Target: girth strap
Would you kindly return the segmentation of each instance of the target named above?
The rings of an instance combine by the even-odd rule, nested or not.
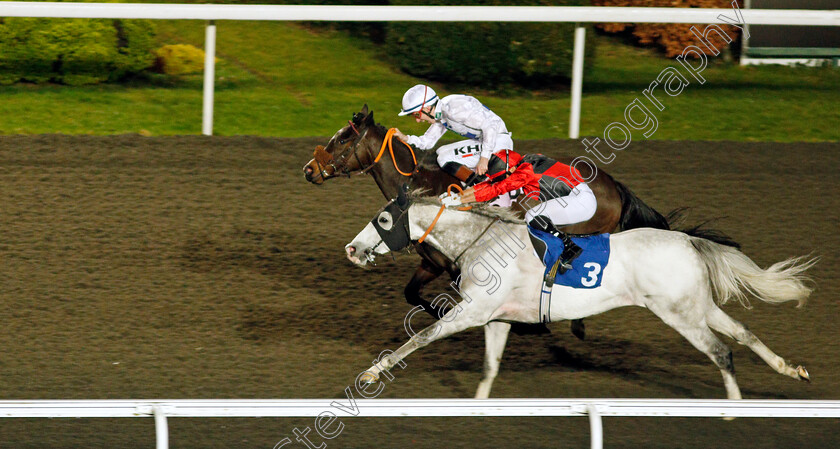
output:
[[[543,285],[540,296],[539,315],[542,323],[550,323],[550,301],[551,293],[556,277],[557,272],[561,264],[562,258],[558,257],[547,275],[545,275],[543,281]]]

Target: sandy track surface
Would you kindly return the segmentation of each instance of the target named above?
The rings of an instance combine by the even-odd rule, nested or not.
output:
[[[0,397],[5,399],[112,398],[336,398],[381,350],[396,348],[407,338],[401,324],[408,309],[401,292],[419,260],[416,255],[402,255],[364,272],[343,258],[343,247],[385,202],[370,178],[336,179],[319,188],[305,182],[300,169],[321,139],[9,136],[0,138],[0,323]],[[818,289],[804,308],[755,302],[751,311],[732,303],[724,308],[784,358],[808,368],[814,382],[807,384],[776,374],[749,350],[730,341],[744,398],[840,399],[838,250],[840,246],[840,145],[703,142],[640,142],[617,154],[613,163],[603,167],[661,213],[680,206],[690,206],[689,223],[722,216],[714,225],[742,243],[744,252],[763,267],[790,256],[813,253],[823,259],[812,271]],[[551,336],[511,336],[493,397],[591,397],[724,398],[720,372],[675,332],[645,310],[623,309],[587,319],[587,340],[577,341],[564,323],[553,324]],[[510,448],[589,447],[586,418],[464,419],[348,419],[340,437],[326,442],[329,447]],[[612,448],[840,448],[840,424],[837,420],[703,419],[606,419],[605,446]],[[472,329],[411,355],[381,397],[471,397],[480,377],[484,332]],[[69,420],[1,419],[0,448],[145,448],[154,445],[153,420]],[[296,427],[312,426],[311,419],[173,419],[170,423],[172,448],[271,448]],[[561,155],[582,155],[581,144],[558,140],[517,142],[519,151]],[[446,291],[446,283],[438,280],[426,289],[429,296]]]

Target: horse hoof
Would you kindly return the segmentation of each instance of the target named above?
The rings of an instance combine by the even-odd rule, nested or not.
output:
[[[796,371],[800,379],[810,383],[810,377],[808,372],[805,368],[800,365],[796,369]]]
[[[368,384],[372,384],[377,382],[379,380],[379,376],[373,372],[367,371],[361,375],[359,381]]]

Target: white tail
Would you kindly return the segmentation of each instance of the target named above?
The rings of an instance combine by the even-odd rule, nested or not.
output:
[[[794,257],[774,264],[766,270],[762,269],[749,258],[735,248],[724,246],[702,238],[692,238],[691,242],[707,266],[715,298],[721,306],[734,297],[746,308],[751,308],[746,292],[768,303],[781,303],[789,301],[798,301],[798,306],[803,305],[813,289],[805,284],[811,279],[802,273],[815,264],[819,258]]]

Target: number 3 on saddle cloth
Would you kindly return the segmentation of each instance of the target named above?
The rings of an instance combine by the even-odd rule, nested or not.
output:
[[[583,237],[571,237],[574,243],[582,248],[582,254],[572,261],[573,268],[562,274],[558,274],[557,260],[563,252],[564,246],[561,240],[546,232],[528,227],[528,232],[534,237],[545,243],[546,250],[544,254],[539,254],[546,268],[540,298],[540,316],[543,323],[548,323],[550,319],[550,296],[553,285],[561,285],[574,288],[592,289],[600,286],[603,272],[609,262],[610,248],[609,233]]]

